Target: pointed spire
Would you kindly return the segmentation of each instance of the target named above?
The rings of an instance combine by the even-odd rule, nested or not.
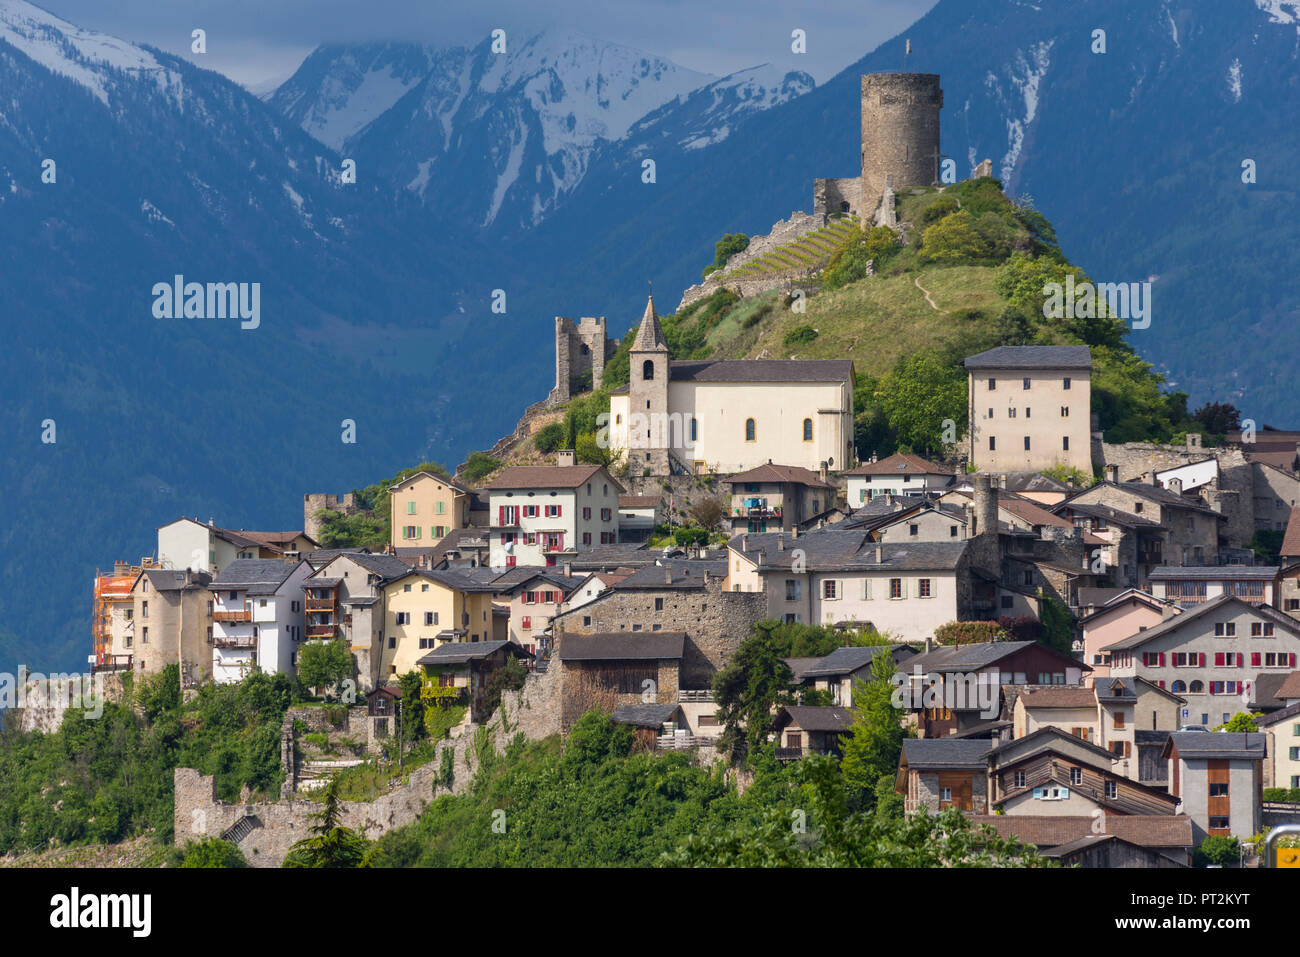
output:
[[[666,340],[659,322],[651,294],[648,300],[638,332],[632,347],[632,351],[637,352],[667,350]]]

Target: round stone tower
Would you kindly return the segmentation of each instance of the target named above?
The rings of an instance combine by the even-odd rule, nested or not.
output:
[[[862,209],[865,219],[873,215],[890,176],[893,189],[930,185],[939,181],[940,111],[943,105],[943,95],[938,74],[880,73],[861,76]]]

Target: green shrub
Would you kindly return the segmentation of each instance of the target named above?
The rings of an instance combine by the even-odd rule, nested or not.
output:
[[[991,246],[975,228],[970,212],[962,210],[945,217],[924,230],[919,256],[922,261],[951,264],[962,263],[980,263],[992,257]]]
[[[483,452],[473,452],[468,457],[461,474],[463,479],[470,484],[475,484],[487,475],[501,467],[502,461]]]
[[[1241,860],[1241,849],[1238,839],[1234,837],[1215,835],[1207,836],[1196,850],[1194,857],[1195,867],[1205,867],[1209,865],[1216,865],[1224,867],[1238,864]]]
[[[534,444],[538,451],[544,454],[553,453],[561,447],[567,438],[565,426],[557,422],[548,424],[536,432],[533,437]]]
[[[939,195],[922,213],[920,218],[922,226],[928,226],[957,211],[961,208],[957,197],[945,193]]]
[[[818,332],[814,328],[807,324],[803,324],[794,328],[787,332],[784,338],[784,343],[787,347],[805,344],[814,341],[818,336]]]
[[[708,530],[700,527],[686,526],[675,529],[673,537],[675,544],[681,547],[687,547],[707,544],[709,536]]]
[[[934,638],[936,643],[944,645],[958,645],[1008,640],[1010,636],[1004,628],[994,621],[953,621],[941,626],[935,630]]]
[[[233,843],[214,837],[209,837],[187,843],[183,851],[183,856],[180,866],[184,868],[247,868],[248,864],[242,852]]]

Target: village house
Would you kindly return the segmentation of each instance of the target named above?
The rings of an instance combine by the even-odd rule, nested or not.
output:
[[[839,707],[786,705],[778,710],[772,725],[776,741],[776,756],[778,760],[797,760],[808,754],[828,754],[838,756],[842,754],[842,738],[852,732],[853,714],[847,707]]]
[[[521,575],[504,587],[500,577],[493,583],[498,588],[497,597],[507,599],[509,615],[508,638],[536,657],[550,658],[552,640],[551,627],[552,619],[564,609],[566,600],[583,581],[579,578],[566,576],[560,570],[530,569],[530,574]],[[514,572],[524,572],[524,567],[515,567]]]
[[[206,525],[195,519],[183,517],[157,528],[158,566],[164,568],[191,569],[215,575],[234,561],[242,559],[277,558],[294,561],[320,546],[301,532],[250,532],[225,529],[214,525],[211,520]]]
[[[1035,846],[1042,855],[1059,862],[1062,867],[1163,867],[1167,868],[1190,867],[1193,860],[1194,839],[1192,821],[1185,815],[1109,815],[1104,818],[1105,833],[1097,834],[1097,818],[1091,815],[1041,817],[1040,816],[1004,815],[971,816],[973,825],[990,827],[1002,838],[1013,838]]]
[[[812,687],[815,691],[830,692],[833,706],[853,708],[853,688],[855,681],[871,681],[873,676],[872,666],[877,655],[887,653],[891,655],[895,668],[903,669],[907,660],[917,654],[912,647],[902,644],[889,644],[866,646],[849,646],[838,648],[820,659],[815,659],[800,669],[796,679],[796,684]]]
[[[988,739],[942,738],[904,739],[895,788],[896,792],[903,795],[906,813],[914,813],[924,808],[933,812],[951,808],[983,815],[988,811],[987,794],[988,756],[993,747]]]
[[[944,737],[989,722],[1002,712],[1002,685],[1080,685],[1088,666],[1040,643],[1032,641],[1002,641],[933,646],[901,663],[900,670],[908,676],[906,707],[916,714],[918,733],[924,737]]]
[[[1170,735],[1162,755],[1169,763],[1170,794],[1179,800],[1181,812],[1192,818],[1196,844],[1211,835],[1232,836],[1244,840],[1261,831],[1261,805],[1267,738],[1265,734],[1225,732],[1216,733],[1176,732]]]
[[[846,480],[847,500],[851,509],[882,495],[921,495],[946,489],[953,481],[953,475],[939,466],[920,457],[907,453],[897,453],[878,461],[872,460],[843,473]]]
[[[616,572],[587,572],[577,586],[570,592],[561,609],[562,612],[572,611],[588,604],[610,588],[621,582],[631,574],[631,570]]]
[[[155,566],[153,558],[147,557],[137,566],[124,561],[116,561],[112,575],[95,575],[93,585],[92,626],[92,653],[87,657],[93,672],[133,670],[134,646],[134,587],[143,568]]]
[[[651,299],[648,303],[631,349],[629,385],[610,392],[610,450],[616,457],[625,455],[633,474],[660,475],[675,473],[738,473],[772,461],[813,470],[843,468],[853,459],[854,373],[852,360],[726,360],[670,361],[668,346]]]
[[[183,685],[188,687],[210,678],[213,672],[213,602],[208,587],[213,577],[204,572],[143,567],[137,574],[128,591],[130,609],[122,608],[121,626],[112,653],[119,662],[125,655],[136,675],[157,673],[173,663],[179,665]]]
[[[462,642],[474,643],[493,640],[493,596],[496,590],[491,583],[476,579],[460,571],[413,569],[383,585],[385,614],[383,647],[379,655],[379,680],[386,680],[415,670],[417,661],[427,653],[444,644]]]
[[[1111,657],[1110,673],[1114,676],[1140,676],[1186,699],[1190,719],[1184,723],[1212,726],[1228,721],[1250,694],[1254,681],[1261,672],[1284,672],[1295,668],[1300,645],[1300,623],[1266,605],[1255,605],[1232,596],[1222,595],[1191,607],[1183,613],[1107,646]]]
[[[561,632],[557,637],[557,657],[561,670],[561,722],[567,729],[594,706],[611,712],[622,705],[678,704],[679,677],[686,635],[679,632],[580,634]]]
[[[963,360],[968,376],[969,426],[969,462],[977,464],[981,472],[1034,471],[1059,467],[1074,468],[1086,475],[1092,474],[1090,383],[1092,362],[1088,346],[1001,346]]]
[[[556,636],[574,634],[629,633],[675,633],[683,636],[680,686],[695,690],[709,689],[714,673],[725,665],[755,624],[765,617],[766,603],[762,595],[732,594],[725,590],[725,560],[669,559],[636,570],[590,601],[556,616],[551,623]]]
[[[664,503],[661,495],[639,495],[623,494],[618,497],[619,525],[619,542],[630,543],[646,542],[652,537],[655,528],[664,521],[665,513]]]
[[[1146,630],[1182,611],[1171,602],[1156,598],[1138,589],[1119,589],[1098,608],[1078,619],[1077,624],[1082,634],[1083,658],[1093,669],[1091,676],[1093,681],[1110,674],[1110,654],[1107,648],[1115,642]]]
[[[1265,766],[1265,779],[1262,786],[1292,789],[1300,789],[1300,688],[1295,688],[1297,695],[1294,703],[1256,720],[1258,731],[1266,736],[1268,760]],[[1300,678],[1300,672],[1293,672],[1291,677]]]
[[[612,723],[632,726],[635,740],[643,750],[652,751],[662,747],[673,748],[693,742],[680,705],[647,703],[643,704],[627,704],[617,707],[610,716]]]
[[[453,530],[467,528],[471,523],[471,490],[453,479],[421,470],[390,487],[390,545],[395,549],[399,547],[423,547],[436,545]]]
[[[492,672],[504,667],[510,659],[530,658],[531,654],[514,642],[487,640],[467,643],[455,642],[441,644],[420,656],[415,663],[421,670],[421,697],[427,706],[446,707],[461,705],[468,707],[471,721],[481,723],[488,719],[487,681]]]
[[[509,568],[517,565],[552,566],[585,550],[619,542],[618,498],[626,490],[601,466],[568,464],[552,466],[520,466],[504,469],[488,486],[492,514],[490,564],[494,568]]]
[[[1276,608],[1275,595],[1279,568],[1266,566],[1219,565],[1215,566],[1165,566],[1152,569],[1148,575],[1149,584],[1154,597],[1176,603],[1185,607],[1206,601],[1222,595],[1231,595],[1251,604],[1267,604]]]
[[[731,490],[729,520],[732,534],[744,531],[755,533],[809,528],[834,510],[836,487],[828,482],[826,476],[803,468],[767,463],[732,476],[725,482]]]
[[[381,653],[385,643],[385,584],[410,573],[411,567],[395,556],[357,551],[340,552],[325,563],[303,582],[307,605],[307,637],[325,638],[338,637],[346,641],[356,663],[358,686],[362,692],[372,690],[380,678],[379,668]]]
[[[274,559],[236,559],[208,583],[213,601],[214,646],[211,653],[213,679],[221,683],[237,682],[255,669],[267,673],[295,674],[298,646],[306,639],[303,584],[314,569],[306,560],[291,562]]]

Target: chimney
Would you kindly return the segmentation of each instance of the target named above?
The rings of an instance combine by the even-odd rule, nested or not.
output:
[[[783,551],[784,545],[784,532],[778,532],[776,537],[777,547],[777,551]]]
[[[1188,450],[1197,450],[1202,447],[1201,442],[1202,437],[1201,433],[1187,433],[1186,438]]]
[[[972,531],[972,537],[985,534],[997,535],[998,492],[987,475],[976,475],[973,482],[974,490],[974,503],[975,525]]]
[[[926,654],[927,653],[932,652],[934,648],[934,640],[932,636],[926,636],[924,644]]]
[[[1170,478],[1167,482],[1166,488],[1175,494],[1180,495],[1182,494],[1182,480],[1179,478]]]
[[[1109,464],[1105,466],[1106,481],[1118,484],[1119,479],[1118,464]]]
[[[703,571],[703,581],[706,588],[709,584],[710,580],[710,573],[706,567]]]
[[[744,533],[741,537],[742,538],[741,545],[742,552],[748,552],[748,533]]]
[[[1150,473],[1150,484],[1153,486],[1159,487],[1160,483],[1155,469],[1153,468]]]
[[[564,467],[571,467],[575,465],[575,450],[559,450],[557,453],[557,466]]]
[[[566,561],[563,565],[563,573],[565,577],[572,577],[572,568],[571,563]]]
[[[825,460],[820,463],[819,475],[822,481],[827,481],[828,477],[828,464]]]
[[[665,578],[665,585],[672,585],[672,571],[671,566],[666,565],[664,566]]]
[[[799,536],[799,529],[797,525],[792,527],[791,531],[792,539],[797,539]]]
[[[883,548],[881,543],[878,540],[875,544],[875,561],[878,565],[883,563]]]

